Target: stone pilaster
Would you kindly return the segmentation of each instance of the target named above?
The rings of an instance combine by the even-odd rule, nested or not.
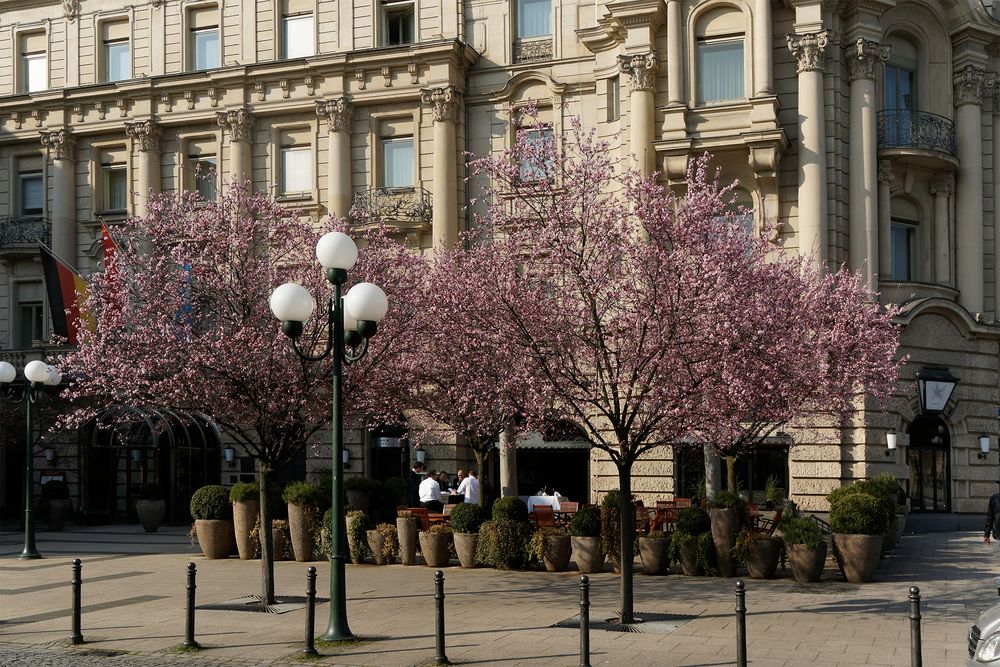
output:
[[[981,109],[985,79],[985,70],[970,64],[955,72],[953,77],[957,148],[959,163],[957,176],[956,227],[956,284],[959,291],[959,301],[973,316],[984,311],[984,265],[983,206],[983,146]]]
[[[328,130],[327,148],[328,152],[327,207],[328,215],[338,218],[345,218],[349,215],[352,199],[351,159],[350,150],[353,107],[346,96],[329,100],[320,100],[316,102],[316,115],[327,122]]]
[[[144,217],[148,212],[148,196],[160,192],[160,162],[161,128],[154,120],[145,120],[134,122],[125,123],[125,133],[133,142],[133,157],[137,175],[137,190],[133,192],[134,212],[137,217]]]
[[[435,250],[446,249],[454,244],[458,235],[458,192],[456,123],[459,117],[461,105],[461,94],[452,86],[424,89],[420,92],[422,103],[429,108],[434,118],[434,144],[432,230],[433,246]]]
[[[245,107],[217,112],[217,122],[220,127],[227,132],[229,140],[229,172],[230,180],[234,182],[244,182],[251,177],[251,159],[255,119],[251,110]]]
[[[67,128],[40,133],[41,144],[46,147],[49,158],[52,162],[50,177],[52,181],[52,200],[49,212],[52,228],[51,246],[56,255],[75,265],[77,260],[76,253],[75,170],[76,144],[75,137]]]
[[[930,191],[934,198],[934,279],[938,284],[951,285],[950,222],[950,197],[953,191],[952,178],[950,173],[940,175],[931,185]]]
[[[887,159],[878,161],[878,221],[879,225],[878,238],[878,271],[881,280],[891,280],[891,193],[895,180],[893,165],[891,161]]]
[[[654,167],[652,139],[654,135],[654,97],[659,60],[655,51],[643,54],[627,55],[618,56],[619,67],[621,72],[629,76],[630,102],[629,106],[630,120],[630,150],[635,157],[638,168],[645,174],[651,173]]]

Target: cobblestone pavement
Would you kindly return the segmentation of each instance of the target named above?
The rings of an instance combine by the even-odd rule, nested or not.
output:
[[[260,561],[205,561],[178,528],[146,536],[135,526],[115,526],[40,534],[39,549],[47,557],[39,561],[17,561],[19,536],[0,534],[0,665],[28,666],[264,665],[300,663],[305,614],[301,609],[282,614],[198,610],[197,637],[205,648],[196,654],[178,653],[184,630],[185,569],[189,560],[198,564],[198,604],[224,601],[257,591]],[[933,533],[905,536],[900,546],[882,562],[874,584],[850,585],[829,568],[820,584],[797,584],[786,575],[771,581],[747,581],[748,653],[752,666],[910,665],[907,590],[917,584],[923,593],[923,661],[928,666],[963,664],[966,653],[966,632],[978,613],[998,600],[994,580],[999,553],[973,533]],[[578,609],[578,573],[510,572],[446,568],[447,654],[457,664],[578,665],[579,631],[557,624],[573,619]],[[727,666],[735,662],[734,579],[636,576],[636,611],[669,615],[674,630],[664,635],[651,622],[643,633],[591,632],[592,665]],[[422,567],[360,565],[347,568],[350,626],[364,641],[337,647],[319,647],[322,664],[400,667],[429,664],[434,656],[433,569]],[[83,646],[68,647],[71,558],[84,560]],[[610,619],[617,600],[618,576],[608,572],[592,576],[592,620]],[[275,564],[278,594],[302,595],[308,563],[280,562]],[[315,563],[323,595],[329,573],[327,563]],[[317,635],[324,629],[329,605],[317,606]]]

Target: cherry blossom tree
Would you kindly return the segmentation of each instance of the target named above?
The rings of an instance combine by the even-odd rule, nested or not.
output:
[[[770,369],[801,362],[785,344],[775,346],[769,334],[787,322],[774,317],[776,303],[806,304],[818,273],[804,270],[808,261],[784,253],[770,241],[773,229],[751,234],[725,213],[732,186],[722,188],[706,157],[692,162],[682,199],[675,196],[655,180],[619,163],[611,146],[573,120],[570,132],[554,141],[539,141],[537,121],[530,111],[514,121],[520,125],[513,148],[471,161],[471,170],[484,192],[478,222],[501,243],[512,244],[524,263],[525,286],[515,294],[501,295],[521,352],[532,360],[543,380],[543,391],[553,398],[553,417],[577,422],[593,446],[605,452],[617,468],[621,497],[621,526],[634,526],[630,473],[635,462],[656,447],[732,441],[740,430],[742,411],[752,403],[747,393],[764,390],[756,373],[749,382],[733,383],[750,365],[764,360]],[[622,530],[620,612],[623,624],[633,623],[633,530]],[[874,335],[887,349],[895,347],[895,330],[886,324]],[[879,367],[873,375],[886,378],[893,369]],[[867,378],[842,377],[845,387]],[[873,321],[888,323],[889,314],[872,315]],[[787,316],[793,319],[802,313],[790,305]]]
[[[312,436],[330,423],[330,362],[306,363],[297,357],[267,306],[272,289],[288,280],[304,284],[319,301],[332,292],[313,254],[318,237],[338,225],[325,221],[318,225],[260,193],[250,193],[244,185],[233,184],[213,202],[205,201],[196,193],[150,195],[147,217],[129,219],[115,230],[118,247],[112,264],[90,277],[89,308],[98,315],[96,331],[83,333],[79,347],[59,362],[71,380],[65,395],[79,406],[65,420],[66,425],[82,425],[107,407],[117,404],[160,407],[206,414],[259,462],[261,526],[271,526],[267,499],[272,472],[288,464]],[[405,326],[405,309],[392,307],[373,341],[370,361],[349,370],[349,404],[353,407],[378,404],[379,383],[365,379],[394,349]],[[351,277],[353,281],[376,279],[388,292],[408,282],[400,277],[409,265],[399,261],[406,251],[386,237],[375,232]],[[271,530],[261,530],[262,602],[273,603],[274,592]],[[307,324],[301,343],[326,340],[325,323],[315,319]],[[392,305],[406,304],[408,300],[391,293]]]

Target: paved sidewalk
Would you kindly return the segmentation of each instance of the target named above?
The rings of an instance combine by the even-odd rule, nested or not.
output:
[[[260,561],[206,561],[178,527],[144,535],[139,526],[108,526],[39,534],[38,546],[45,559],[19,562],[20,535],[0,534],[0,665],[121,665],[260,665],[298,662],[304,628],[305,610],[277,614],[198,610],[196,636],[205,648],[195,655],[178,653],[184,634],[185,570],[189,560],[198,564],[198,605],[255,593],[259,589]],[[881,564],[875,584],[852,586],[829,568],[822,583],[801,585],[788,578],[747,582],[748,654],[752,665],[910,665],[907,588],[918,584],[923,595],[923,658],[926,665],[961,665],[966,655],[966,632],[980,610],[998,601],[994,578],[1000,553],[972,532],[905,535],[900,546]],[[511,572],[446,568],[447,654],[457,664],[578,665],[579,631],[553,625],[574,617],[578,610],[578,573]],[[636,611],[692,617],[670,634],[591,632],[593,665],[729,665],[735,662],[734,579],[636,576]],[[433,570],[426,567],[348,566],[349,617],[352,630],[366,641],[347,646],[319,647],[322,664],[397,666],[429,664],[434,656]],[[68,648],[71,560],[76,556],[84,560],[83,621],[84,646]],[[592,620],[610,618],[617,601],[618,577],[609,572],[592,576]],[[280,562],[275,565],[278,594],[303,595],[308,563]],[[329,565],[312,563],[319,571],[320,596],[328,593]],[[317,606],[317,635],[324,629],[329,606]]]

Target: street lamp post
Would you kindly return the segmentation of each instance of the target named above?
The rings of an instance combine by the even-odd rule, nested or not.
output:
[[[283,324],[283,332],[289,337],[298,356],[304,360],[317,361],[332,355],[332,461],[332,516],[337,525],[332,528],[329,625],[322,639],[326,641],[337,641],[353,638],[347,620],[345,574],[346,552],[346,527],[343,496],[343,479],[342,366],[359,360],[367,353],[369,339],[377,333],[377,323],[383,319],[388,309],[386,294],[373,283],[360,283],[349,289],[342,299],[342,288],[357,260],[358,249],[351,237],[339,232],[329,232],[317,242],[316,257],[326,271],[327,280],[333,285],[334,293],[327,303],[327,345],[319,355],[299,348],[297,340],[313,311],[313,299],[308,290],[296,283],[286,283],[275,289],[270,298],[270,306],[273,313]]]
[[[36,550],[33,511],[34,500],[33,429],[33,418],[32,407],[44,386],[57,386],[61,381],[62,375],[57,369],[37,359],[28,363],[24,369],[25,382],[18,387],[12,386],[17,374],[14,366],[7,362],[0,360],[0,386],[8,390],[3,393],[9,396],[9,400],[14,403],[24,402],[26,406],[25,497],[24,546],[19,559],[36,559],[42,557]]]

